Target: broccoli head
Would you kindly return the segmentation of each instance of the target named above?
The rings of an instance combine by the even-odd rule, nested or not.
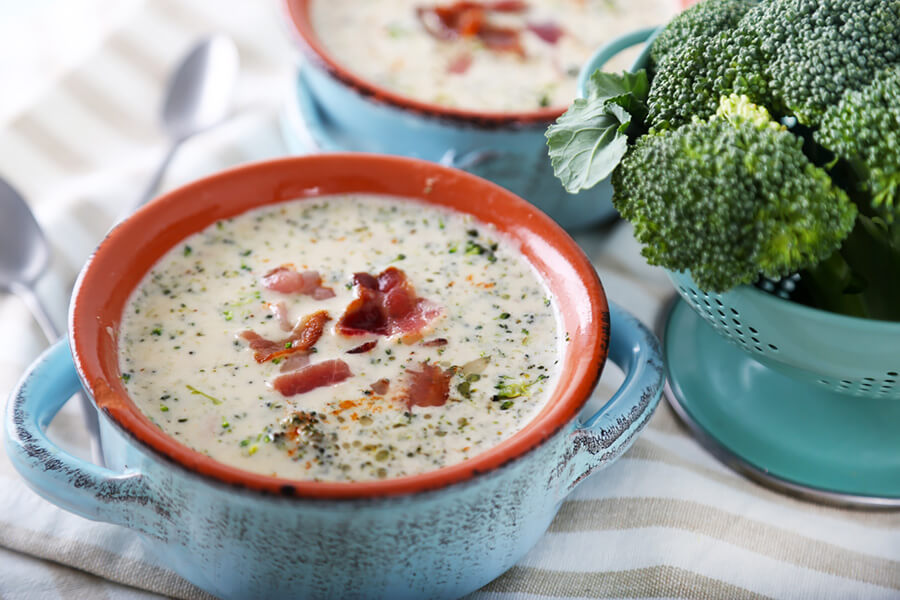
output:
[[[676,51],[688,41],[698,39],[711,40],[721,32],[735,28],[743,15],[756,3],[751,0],[708,0],[692,6],[674,18],[656,38],[651,49],[651,59],[654,64],[658,64],[668,55]]]
[[[718,111],[708,120],[697,119],[675,130],[655,132],[639,138],[613,174],[614,205],[625,218],[632,222],[648,262],[676,271],[690,270],[697,284],[704,290],[720,292],[757,279],[760,274],[775,278],[791,274],[831,256],[852,229],[858,212],[844,192],[833,185],[826,172],[814,166],[802,151],[802,140],[771,119],[769,112],[741,96],[722,97]]]
[[[675,36],[692,35],[687,26],[677,26],[677,18],[674,28],[666,27],[654,43],[652,52],[658,52],[662,58],[657,65],[648,99],[649,123],[654,129],[676,128],[691,121],[695,116],[705,120],[716,112],[721,97],[734,94],[747,96],[756,104],[767,104],[770,100],[770,91],[765,69],[768,59],[762,49],[762,40],[759,34],[751,28],[740,26],[723,29],[713,35],[710,29],[700,36],[684,38],[677,44]],[[730,16],[734,11],[726,9],[726,3],[708,0],[693,7],[709,7],[708,11],[723,10]],[[722,24],[731,23],[731,19],[725,19]],[[657,51],[660,42],[664,46]],[[749,8],[751,3],[743,1]]]
[[[852,169],[858,183],[856,189],[876,210],[889,220],[900,210],[900,64],[879,74],[873,82],[860,90],[851,90],[844,93],[839,102],[825,110],[820,129],[815,133],[815,140],[849,165]]]
[[[859,89],[872,80],[876,74],[889,65],[900,62],[900,0],[779,0],[762,2],[746,15],[740,26],[755,32],[762,41],[762,51],[769,59],[766,70],[775,102],[771,107],[777,112],[793,115],[804,125],[817,126],[825,109],[838,101],[845,90]]]

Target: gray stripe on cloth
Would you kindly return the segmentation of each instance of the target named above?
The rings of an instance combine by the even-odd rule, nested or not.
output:
[[[0,544],[8,549],[57,562],[77,568],[108,580],[181,600],[214,600],[214,598],[170,571],[143,561],[123,556],[95,545],[69,538],[60,538],[45,533],[19,527],[7,523],[0,526]]]
[[[87,78],[83,71],[75,73],[63,81],[60,87],[81,105],[86,110],[96,116],[98,120],[107,125],[118,134],[135,142],[142,142],[151,140],[157,137],[154,125],[151,121],[151,115],[142,114],[133,112],[130,107],[122,106]]]
[[[125,32],[119,31],[110,36],[106,41],[106,47],[113,53],[128,63],[137,71],[145,75],[157,86],[162,86],[168,77],[168,69],[167,65],[148,52],[142,45],[138,44]]]
[[[568,532],[621,530],[656,527],[672,528],[706,536],[780,561],[831,575],[889,588],[900,590],[900,562],[858,552],[787,530],[783,528],[728,512],[705,503],[667,498],[615,498],[595,500],[574,500],[565,502],[548,530],[555,533]]]
[[[768,597],[720,580],[680,568],[664,565],[620,571],[598,572],[579,572],[557,571],[528,567],[514,567],[480,590],[484,592],[523,593],[558,597],[599,598],[647,598],[658,597],[691,599],[708,598],[726,598],[734,600],[756,600]]]
[[[24,114],[13,121],[9,128],[15,131],[39,153],[64,171],[77,172],[86,170],[90,164],[89,159],[77,149],[69,146],[31,114]]]

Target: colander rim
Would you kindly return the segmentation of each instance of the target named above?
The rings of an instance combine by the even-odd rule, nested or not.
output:
[[[722,293],[707,292],[697,285],[689,271],[677,272],[666,270],[672,283],[677,287],[682,284],[678,282],[679,277],[686,277],[694,288],[703,293],[721,298],[727,307],[727,298],[731,296],[741,296],[750,297],[752,302],[802,318],[807,319],[812,318],[819,321],[830,321],[833,325],[848,328],[861,329],[866,332],[876,333],[881,336],[895,333],[900,337],[900,321],[893,321],[844,315],[813,307],[779,297],[750,285],[741,285]]]

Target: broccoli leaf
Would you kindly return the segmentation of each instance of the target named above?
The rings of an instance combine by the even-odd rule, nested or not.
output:
[[[619,163],[627,150],[629,127],[634,119],[643,120],[647,111],[645,102],[649,89],[646,71],[642,70],[634,74],[626,73],[615,75],[598,71],[593,74],[586,89],[587,98],[576,99],[570,107],[546,133],[548,148],[555,175],[560,179],[568,192],[574,193],[591,188],[608,177]]]

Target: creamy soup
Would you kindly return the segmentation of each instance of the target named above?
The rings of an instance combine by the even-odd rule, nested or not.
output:
[[[368,81],[414,99],[451,107],[495,112],[530,111],[545,107],[565,107],[576,96],[576,80],[580,67],[603,44],[630,31],[667,22],[678,11],[678,0],[500,0],[480,2],[431,2],[420,0],[314,0],[311,4],[311,23],[323,45],[335,60]],[[622,54],[607,65],[607,70],[620,71],[630,66],[636,52]]]
[[[189,446],[221,462],[258,473],[315,480],[367,480],[416,474],[463,461],[512,436],[541,410],[555,385],[565,340],[555,302],[539,275],[505,236],[470,217],[409,200],[349,194],[266,206],[218,223],[184,240],[159,260],[128,299],[119,334],[120,369],[127,390],[141,410],[164,431]]]

